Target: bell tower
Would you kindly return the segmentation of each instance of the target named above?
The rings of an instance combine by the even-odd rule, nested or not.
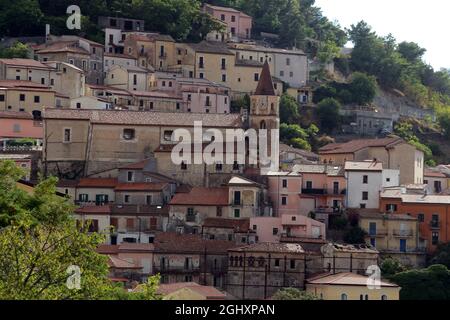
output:
[[[254,93],[250,98],[249,126],[258,132],[262,129],[267,129],[267,136],[268,140],[267,151],[267,156],[273,161],[268,165],[258,165],[262,173],[269,171],[279,171],[279,132],[278,132],[280,126],[279,111],[280,97],[276,95],[272,79],[268,62],[266,60],[263,66],[257,87]],[[271,131],[276,129],[277,131]]]

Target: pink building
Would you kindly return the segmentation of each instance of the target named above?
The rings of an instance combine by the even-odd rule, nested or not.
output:
[[[274,215],[278,217],[287,214],[301,214],[300,209],[301,204],[300,201],[300,197],[302,189],[302,178],[301,174],[294,172],[270,172],[268,175],[268,186],[269,196],[272,202]]]
[[[232,8],[216,6],[205,4],[204,9],[205,12],[208,13],[218,20],[226,24],[228,33],[230,33],[232,37],[235,37],[243,39],[251,39],[252,17],[242,12]]]
[[[258,242],[270,242],[272,243],[287,242],[310,240],[322,240],[326,239],[326,229],[325,224],[305,216],[292,214],[285,214],[280,217],[254,217],[250,219],[250,226],[257,234],[258,238]]]
[[[43,140],[43,127],[41,121],[34,120],[33,116],[29,113],[25,112],[5,111],[0,111],[0,147],[6,148],[6,141],[24,138],[29,138],[39,140]]]

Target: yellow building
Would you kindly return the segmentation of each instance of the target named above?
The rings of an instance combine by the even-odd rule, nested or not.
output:
[[[426,246],[419,246],[419,224],[417,218],[409,215],[399,214],[382,214],[375,210],[359,211],[359,223],[361,228],[367,232],[366,241],[379,250],[381,255],[385,257],[389,256],[397,259],[407,266],[420,267],[425,265],[426,260],[425,250]]]
[[[306,285],[306,291],[324,300],[399,300],[399,293],[401,288],[398,285],[384,281],[373,281],[367,276],[351,273],[339,273],[335,274],[324,274],[308,279]]]
[[[38,112],[42,112],[43,106],[50,107],[55,107],[56,105],[55,91],[44,85],[33,83],[29,81],[9,80],[0,80],[0,110],[7,111],[24,111],[29,113]]]

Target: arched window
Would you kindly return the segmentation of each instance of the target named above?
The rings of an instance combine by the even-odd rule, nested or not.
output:
[[[381,300],[388,300],[387,296],[386,295],[382,295],[381,298]]]
[[[266,123],[263,119],[260,123],[260,129],[266,129],[267,127]]]
[[[348,300],[348,298],[347,294],[343,293],[341,295],[341,300]]]
[[[361,294],[360,296],[360,300],[364,300],[364,296]]]
[[[365,296],[365,300],[369,300],[369,297],[367,293]]]

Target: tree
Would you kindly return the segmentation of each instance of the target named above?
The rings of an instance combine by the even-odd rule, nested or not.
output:
[[[349,244],[360,244],[365,243],[365,237],[367,234],[365,231],[358,226],[353,226],[355,227],[351,227],[345,234],[344,237],[344,241]]]
[[[157,298],[156,289],[159,278],[150,278],[148,283],[143,285],[141,291],[128,294],[123,288],[112,283],[108,278],[108,270],[107,257],[96,252],[97,245],[103,243],[104,238],[101,234],[88,232],[88,224],[81,228],[72,217],[73,208],[68,199],[56,195],[56,178],[45,179],[35,188],[32,194],[23,191],[17,186],[17,182],[25,173],[11,161],[1,161],[0,166],[0,210],[1,214],[0,239],[0,299],[142,299]],[[81,273],[79,288],[66,285],[76,273],[78,269]]]
[[[326,132],[326,133],[330,133],[339,126],[340,120],[340,113],[341,105],[336,99],[328,98],[323,100],[318,104],[316,112],[318,117],[320,120],[322,130]]]
[[[417,43],[411,42],[402,42],[398,44],[398,48],[397,49],[400,54],[407,60],[412,63],[420,62],[423,56],[426,52],[426,49],[420,47]]]
[[[448,268],[450,268],[450,242],[446,243],[441,243],[438,245],[436,250],[431,260],[432,265],[433,264],[439,264],[444,265]]]
[[[297,148],[309,151],[311,151],[311,142],[313,142],[318,131],[318,129],[315,125],[311,125],[308,129],[304,129],[295,123],[290,125],[283,123],[280,126],[280,139],[282,142]]]
[[[24,44],[20,42],[15,42],[11,47],[7,48],[0,48],[0,58],[5,58],[9,59],[14,58],[28,58],[29,56],[29,48]]]
[[[322,300],[315,296],[314,294],[294,288],[283,288],[278,291],[273,295],[272,299],[275,300]]]
[[[394,258],[389,257],[389,258],[384,259],[380,266],[382,274],[382,276],[388,279],[389,279],[396,274],[402,272],[406,271],[407,269],[400,261]]]
[[[299,108],[298,104],[294,98],[287,94],[283,94],[281,97],[280,102],[280,122],[289,124],[296,123],[298,120],[299,115],[298,108]]]
[[[326,64],[333,61],[334,59],[338,57],[340,52],[340,48],[337,46],[335,42],[328,40],[320,45],[318,50],[317,57],[319,60],[321,64]]]
[[[401,286],[400,297],[401,300],[450,300],[450,271],[443,265],[433,265],[425,269],[416,270],[416,269],[402,272],[395,274],[390,280],[400,286]]]
[[[20,36],[27,35],[29,36],[42,34],[43,28],[42,20],[43,16],[38,0],[18,0],[14,1],[6,0],[0,0],[0,35],[15,36]]]
[[[377,86],[376,80],[373,76],[369,76],[363,73],[357,72],[352,74],[352,79],[349,85],[349,89],[351,93],[352,101],[360,105],[364,105],[368,104],[372,102],[376,94]]]

